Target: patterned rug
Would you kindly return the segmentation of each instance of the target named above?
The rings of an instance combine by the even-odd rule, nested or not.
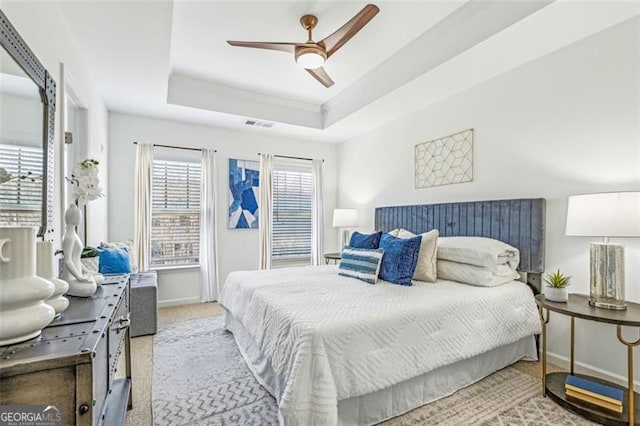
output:
[[[257,426],[278,425],[276,401],[253,377],[238,350],[232,335],[223,329],[222,315],[162,325],[154,338],[153,355],[152,410],[155,425],[228,425]],[[554,425],[589,425],[593,424],[563,409],[548,398],[539,397],[540,381],[512,368],[506,368],[473,385],[459,391],[452,395],[385,422],[384,425],[522,425],[531,426]]]

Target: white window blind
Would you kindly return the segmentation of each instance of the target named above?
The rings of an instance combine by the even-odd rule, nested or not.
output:
[[[0,170],[0,225],[25,226],[41,226],[41,217],[43,182],[42,178],[43,152],[41,148],[4,144],[0,144],[0,166],[4,171]]]
[[[194,162],[154,160],[153,165],[152,192],[151,267],[157,267],[183,265],[197,265],[199,261],[200,200],[201,164]]]
[[[310,263],[311,257],[312,227],[312,188],[311,165],[310,161],[289,161],[277,160],[274,165],[273,178],[274,191],[273,196],[273,222],[272,245],[272,258],[274,265],[290,263]]]

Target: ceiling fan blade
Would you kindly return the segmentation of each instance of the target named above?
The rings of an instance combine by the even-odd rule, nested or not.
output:
[[[379,8],[373,4],[369,4],[344,25],[332,34],[322,40],[319,44],[324,45],[328,57],[330,57],[356,34],[379,12]]]
[[[281,51],[294,54],[295,50],[295,46],[304,45],[304,43],[297,43],[275,42],[256,42],[234,41],[228,41],[226,42],[232,46],[245,47],[263,49]]]
[[[323,67],[318,67],[320,68],[312,69],[306,69],[306,71],[310,73],[315,79],[321,83],[326,87],[331,87],[334,83],[334,82]]]

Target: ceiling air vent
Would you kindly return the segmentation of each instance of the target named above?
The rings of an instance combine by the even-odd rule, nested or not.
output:
[[[245,125],[260,127],[269,128],[273,127],[274,123],[272,122],[267,122],[249,119],[246,119],[244,122]]]

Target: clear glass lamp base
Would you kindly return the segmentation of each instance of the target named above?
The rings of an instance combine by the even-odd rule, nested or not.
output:
[[[627,306],[625,299],[624,264],[624,246],[617,244],[605,243],[591,243],[590,250],[590,295],[589,304],[596,307],[617,310],[625,310]]]
[[[625,301],[621,301],[613,299],[609,301],[601,300],[595,300],[590,298],[589,302],[588,300],[589,305],[599,308],[603,308],[615,310],[627,310],[627,305]]]

